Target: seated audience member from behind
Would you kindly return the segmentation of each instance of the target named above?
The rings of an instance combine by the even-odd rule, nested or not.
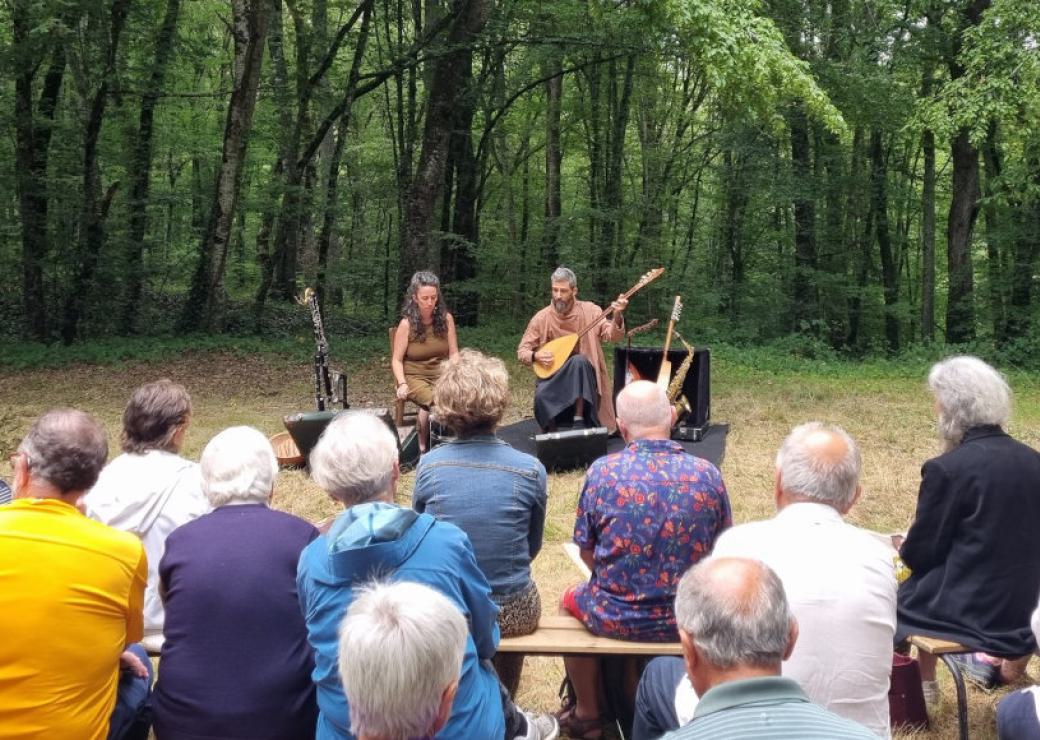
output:
[[[361,740],[409,740],[434,737],[447,721],[459,686],[459,678],[468,635],[466,620],[453,603],[434,589],[417,583],[403,581],[392,584],[376,583],[362,588],[348,610],[340,628],[339,672],[351,711],[351,731]]]
[[[637,381],[625,387],[617,398],[619,429],[627,444],[622,451],[602,457],[589,468],[578,504],[573,538],[592,573],[591,579],[565,591],[560,608],[579,619],[595,634],[629,640],[666,642],[677,640],[674,606],[675,591],[684,570],[710,552],[719,534],[731,524],[731,507],[721,475],[715,465],[686,453],[680,444],[669,439],[675,413],[663,390],[650,381]],[[565,657],[565,665],[576,695],[576,706],[561,710],[561,723],[571,737],[599,738],[602,734],[599,701],[599,665],[594,657]],[[633,672],[624,688],[628,697],[634,697],[636,678]]]
[[[676,740],[739,738],[746,740],[864,740],[875,737],[864,727],[813,704],[795,681],[781,675],[781,662],[790,656],[798,638],[798,623],[790,610],[779,577],[761,561],[739,558],[712,558],[692,567],[680,583],[675,604],[686,669],[695,691],[701,697],[690,723],[664,737]]]
[[[177,527],[209,511],[210,507],[201,489],[198,464],[179,456],[190,420],[192,408],[189,393],[179,384],[165,379],[143,385],[135,390],[123,411],[122,454],[106,465],[94,486],[83,499],[84,510],[88,516],[114,528],[135,534],[143,543],[148,559],[148,577],[144,608],[145,646],[154,650],[161,646],[164,613],[159,591],[158,567],[164,551],[166,538]]]
[[[1002,699],[997,709],[997,718],[998,740],[1035,740],[1040,737],[1040,686],[1033,686],[1008,694]],[[1040,603],[1032,614],[1031,627],[1035,639],[1040,642]]]
[[[1019,679],[1037,643],[1030,628],[1030,615],[1037,602],[1040,585],[1040,539],[1035,532],[1040,517],[1040,453],[1008,436],[1006,429],[1011,410],[1010,389],[1001,374],[976,357],[955,356],[934,365],[927,380],[935,399],[939,433],[946,451],[923,465],[915,517],[899,552],[912,574],[899,586],[897,641],[916,634],[954,641],[978,651],[964,662],[969,675],[987,685]],[[927,698],[936,694],[934,656],[922,653],[920,660]]]
[[[152,700],[156,735],[160,740],[249,739],[313,738],[318,713],[311,676],[314,664],[296,591],[296,568],[302,549],[319,534],[312,525],[292,515],[268,508],[279,468],[269,441],[256,429],[235,426],[216,435],[205,447],[200,462],[203,492],[215,510],[181,526],[169,535],[159,571],[166,612],[160,674]]]
[[[318,485],[345,507],[326,533],[314,540],[302,553],[298,569],[297,588],[315,660],[314,679],[319,710],[317,737],[321,740],[352,738],[350,709],[337,669],[339,624],[359,589],[377,577],[413,581],[435,588],[452,601],[467,618],[469,629],[459,686],[450,717],[437,738],[553,738],[557,727],[551,717],[527,715],[519,711],[502,687],[489,663],[498,645],[497,609],[467,537],[457,526],[394,504],[399,469],[395,436],[379,418],[366,412],[344,412],[331,421],[310,455],[311,474]]]
[[[137,642],[142,636],[142,605],[147,570],[144,550],[137,538],[85,518],[76,507],[81,494],[93,485],[109,453],[105,432],[89,414],[68,408],[52,410],[36,420],[13,457],[15,499],[0,510],[0,738],[141,739],[148,736],[147,704],[152,670],[146,654]]]
[[[893,565],[894,551],[873,534],[842,521],[860,495],[861,456],[855,442],[840,428],[811,422],[793,429],[777,453],[774,495],[778,514],[770,520],[736,526],[721,534],[712,557],[746,557],[762,561],[775,572],[783,584],[790,607],[799,624],[799,639],[790,658],[783,665],[782,674],[798,683],[812,702],[865,726],[880,737],[890,736],[888,694],[891,670],[897,587]],[[640,682],[634,740],[655,738],[689,720],[697,700],[678,658],[655,658]]]
[[[541,549],[546,509],[546,470],[535,457],[516,450],[495,436],[495,429],[509,403],[508,374],[502,361],[467,349],[445,363],[433,394],[440,421],[454,430],[458,438],[441,445],[420,459],[413,494],[413,507],[459,527],[467,534],[474,548],[478,564],[491,586],[492,598],[499,607],[498,621],[502,638],[530,634],[537,629],[541,608],[538,590],[531,575],[531,562]],[[496,654],[494,661],[496,670],[512,696],[517,691],[523,664],[522,654]]]

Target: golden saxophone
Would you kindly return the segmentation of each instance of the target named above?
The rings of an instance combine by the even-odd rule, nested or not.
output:
[[[687,342],[678,331],[673,331],[674,335],[679,339],[688,353],[678,368],[667,389],[667,396],[676,412],[676,424],[693,412],[688,399],[682,393],[683,384],[694,359],[694,347]]]

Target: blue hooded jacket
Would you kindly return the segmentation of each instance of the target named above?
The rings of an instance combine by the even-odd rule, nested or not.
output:
[[[301,554],[297,576],[298,593],[315,659],[314,679],[320,713],[317,728],[317,740],[351,740],[349,709],[338,674],[338,627],[354,597],[354,589],[376,579],[417,582],[437,589],[460,609],[470,626],[458,689],[449,721],[436,737],[460,740],[496,740],[503,737],[505,728],[498,678],[482,660],[491,659],[497,648],[500,633],[496,621],[498,609],[490,597],[490,587],[478,566],[467,536],[454,525],[384,502],[371,502],[351,507],[338,517],[327,534],[315,539]]]

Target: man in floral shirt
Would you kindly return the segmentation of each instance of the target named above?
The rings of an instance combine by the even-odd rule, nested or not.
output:
[[[589,469],[578,505],[573,539],[592,572],[591,579],[564,592],[561,610],[578,618],[595,634],[637,641],[678,641],[673,602],[679,581],[688,568],[710,553],[717,536],[732,523],[730,503],[720,472],[712,463],[688,454],[669,437],[675,417],[664,391],[652,382],[640,381],[628,385],[617,397],[618,428],[628,444],[622,451],[598,459]],[[598,738],[602,733],[598,702],[598,661],[591,657],[567,657],[564,662],[578,701],[560,714],[561,726],[573,738]]]

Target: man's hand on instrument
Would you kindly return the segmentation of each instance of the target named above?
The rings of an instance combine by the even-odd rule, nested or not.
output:
[[[533,364],[539,364],[545,367],[549,367],[552,365],[554,358],[553,353],[548,351],[540,351],[534,353],[533,360]]]
[[[402,382],[397,385],[396,391],[396,395],[397,399],[401,400],[405,400],[409,393],[409,387],[407,382]]]
[[[629,302],[624,296],[624,294],[620,294],[614,302],[612,302],[611,307],[614,311],[615,315],[622,313],[627,307]]]

